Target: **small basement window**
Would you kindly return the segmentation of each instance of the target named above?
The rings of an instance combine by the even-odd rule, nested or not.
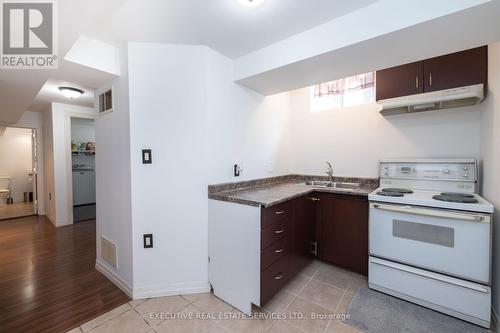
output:
[[[310,101],[310,111],[315,112],[341,108],[371,103],[374,102],[375,91],[374,72],[370,72],[363,74],[357,75],[343,79],[322,83],[311,87],[310,92],[311,96]]]

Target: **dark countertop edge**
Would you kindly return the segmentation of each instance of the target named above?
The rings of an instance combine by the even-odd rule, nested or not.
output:
[[[233,190],[214,193],[209,193],[208,198],[214,200],[227,202],[246,205],[248,206],[259,207],[267,208],[293,199],[316,192],[342,195],[346,195],[362,197],[368,197],[369,193],[370,193],[378,187],[378,184],[375,184],[371,186],[364,186],[354,191],[349,191],[335,190],[327,188],[311,188],[295,194],[287,196],[277,200],[270,203],[266,203],[254,200],[244,199],[239,198],[230,196],[230,193],[238,191],[239,190]],[[248,191],[249,187],[239,189],[247,189]],[[255,186],[256,187],[260,187],[263,185]],[[283,183],[275,183],[277,185]]]
[[[208,185],[208,192],[209,194],[228,192],[246,189],[250,189],[254,187],[287,183],[297,183],[314,180],[315,181],[327,181],[330,179],[326,176],[318,175],[288,174],[284,175],[269,177],[247,180],[222,183]],[[376,184],[378,188],[379,178],[372,178],[348,176],[335,176],[334,178],[336,182],[360,182],[362,187],[367,186],[373,186]]]

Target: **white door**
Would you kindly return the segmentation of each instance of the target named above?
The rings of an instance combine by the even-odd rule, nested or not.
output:
[[[370,239],[369,249],[371,255],[430,270],[478,282],[489,283],[490,277],[491,216],[488,215],[401,205],[370,203],[370,219],[369,223]]]

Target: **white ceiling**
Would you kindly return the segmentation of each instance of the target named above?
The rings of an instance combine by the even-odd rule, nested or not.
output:
[[[37,95],[48,80],[53,79],[65,81],[86,87],[97,87],[111,80],[114,76],[110,74],[63,60],[63,57],[68,51],[80,35],[90,28],[96,26],[95,22],[102,14],[105,7],[109,14],[126,0],[65,0],[58,1],[59,29],[59,68],[55,70],[12,70],[0,69],[0,124],[10,125],[16,123],[24,111],[28,110],[33,103],[37,104],[40,100],[34,101]],[[116,7],[111,7],[111,2]]]
[[[106,29],[98,33],[98,37],[110,40],[126,40],[138,42],[172,43],[206,45],[231,58],[236,58],[311,28],[375,2],[377,0],[265,0],[263,4],[257,8],[248,8],[241,5],[235,0],[128,0],[110,21]]]
[[[60,103],[80,106],[89,107],[94,107],[94,89],[92,88],[86,87],[76,83],[63,80],[53,79],[49,79],[44,85],[31,104],[29,108],[30,111],[41,112],[47,110],[47,109],[51,103]],[[71,99],[67,98],[60,93],[59,87],[66,86],[77,88],[83,90],[84,94],[80,97],[76,99]]]
[[[113,74],[67,61],[62,59],[82,34],[116,45],[123,41],[206,45],[231,58],[239,58],[294,35],[381,1],[371,0],[266,0],[262,6],[252,9],[241,6],[236,0],[65,0],[58,1],[59,17],[59,70],[0,70],[0,125],[10,125],[16,122],[27,109],[42,110],[51,102],[62,102],[61,97],[55,93],[53,87],[63,81],[82,88],[90,92],[117,77]],[[343,36],[341,31],[332,31],[332,38]],[[84,98],[74,103],[86,105],[91,102]],[[273,58],[283,54],[273,54]],[[379,18],[373,18],[377,23]]]

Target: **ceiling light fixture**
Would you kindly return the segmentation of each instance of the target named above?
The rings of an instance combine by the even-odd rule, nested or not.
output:
[[[61,94],[67,98],[72,99],[76,99],[80,97],[84,94],[84,91],[83,90],[71,87],[59,87],[59,90]]]
[[[261,5],[264,1],[265,0],[238,0],[239,3],[244,6],[249,7],[257,7]]]

